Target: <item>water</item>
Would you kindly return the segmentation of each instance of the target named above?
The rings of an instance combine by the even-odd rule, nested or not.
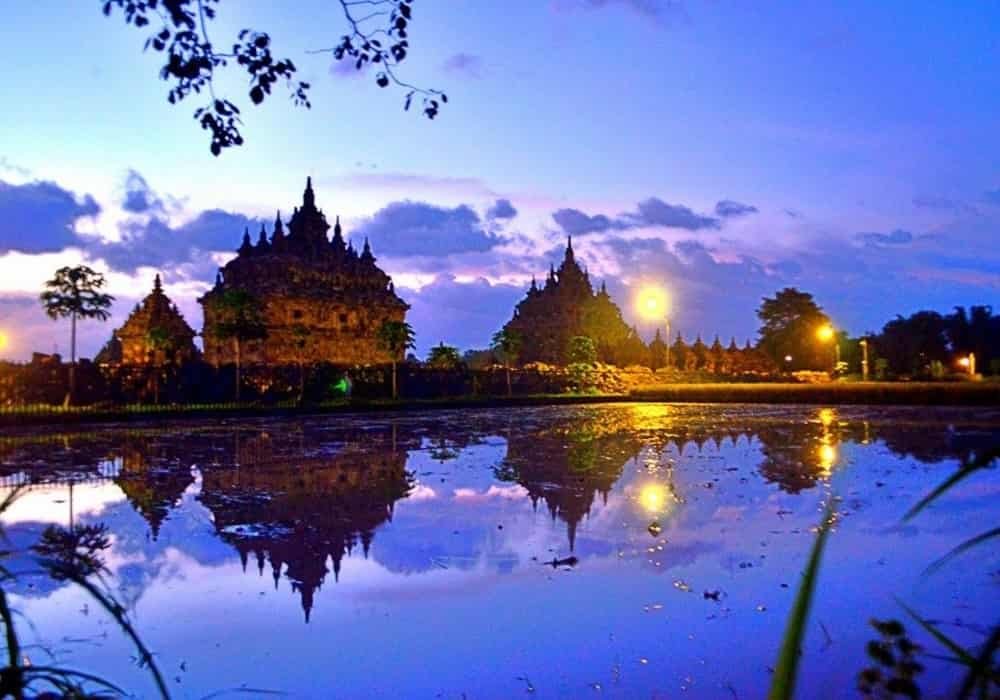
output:
[[[179,698],[247,688],[320,698],[692,697],[755,698],[765,695],[790,605],[826,498],[840,495],[838,526],[830,539],[804,649],[800,697],[837,698],[853,695],[873,617],[907,619],[893,595],[944,625],[942,629],[964,644],[978,644],[1000,608],[1000,557],[994,544],[975,549],[930,577],[922,569],[971,535],[996,527],[1000,482],[995,469],[983,471],[912,522],[900,522],[905,511],[968,457],[1000,442],[1000,412],[986,409],[882,409],[638,404],[113,426],[72,434],[0,434],[1,498],[16,484],[31,485],[2,517],[12,554],[4,564],[15,570],[31,569],[30,547],[47,524],[108,524],[112,544],[104,555],[111,583]],[[35,575],[14,583],[12,603],[24,615],[20,630],[34,664],[52,661],[102,674],[141,697],[156,691],[116,626],[77,587]],[[954,667],[928,658],[924,689],[945,697],[958,677]],[[915,640],[941,652],[911,624]]]

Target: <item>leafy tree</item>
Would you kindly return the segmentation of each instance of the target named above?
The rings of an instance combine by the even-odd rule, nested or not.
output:
[[[297,68],[290,58],[274,58],[270,34],[248,28],[240,31],[230,51],[218,49],[208,31],[210,24],[216,17],[221,0],[104,0],[102,7],[105,16],[120,10],[127,24],[149,32],[144,46],[165,56],[159,77],[169,84],[167,99],[170,104],[175,104],[191,96],[205,93],[207,100],[193,115],[203,129],[211,132],[211,152],[217,156],[226,148],[243,145],[241,111],[233,101],[216,95],[215,80],[232,63],[248,77],[248,96],[253,105],[260,105],[278,82],[285,82],[294,105],[310,108],[310,83],[295,80]],[[409,53],[408,31],[413,17],[413,0],[337,0],[343,12],[348,30],[334,46],[309,53],[331,53],[336,60],[352,62],[357,71],[372,65],[376,84],[382,88],[394,85],[405,90],[404,109],[408,110],[415,96],[422,99],[422,113],[432,120],[448,97],[441,91],[416,87],[401,80],[395,72]]]
[[[97,319],[103,321],[108,319],[110,315],[108,310],[114,301],[114,297],[101,291],[106,283],[104,276],[87,266],[81,265],[74,267],[63,267],[57,270],[54,277],[45,283],[46,290],[40,294],[40,300],[47,315],[54,320],[67,317],[71,319],[71,358],[69,372],[69,386],[65,401],[67,405],[75,399],[76,329],[78,319]]]
[[[567,351],[567,356],[571,364],[587,364],[592,365],[596,363],[597,359],[597,352],[594,341],[589,336],[573,336],[569,341]]]
[[[886,360],[886,367],[893,375],[927,375],[931,373],[932,363],[946,361],[948,357],[948,338],[947,334],[948,322],[939,313],[931,311],[919,311],[906,318],[899,316],[885,324],[881,332],[872,341],[879,355]]]
[[[506,377],[507,395],[512,396],[511,369],[511,364],[516,364],[518,360],[523,343],[523,337],[516,331],[505,327],[492,336],[492,349],[497,353],[504,364]]]
[[[305,371],[304,366],[306,357],[310,354],[308,352],[312,337],[312,332],[310,328],[300,323],[293,326],[292,331],[293,345],[298,366],[299,393],[298,400],[300,403],[304,400],[305,388]]]
[[[690,349],[683,339],[682,335],[678,331],[675,341],[672,346],[670,352],[670,359],[675,367],[682,371],[686,369],[687,360]]]
[[[669,347],[662,337],[659,329],[657,329],[653,341],[649,344],[650,358],[650,366],[654,371],[661,368],[669,366]]]
[[[377,338],[380,347],[391,355],[392,380],[392,399],[398,399],[397,371],[397,363],[403,356],[406,350],[414,347],[415,334],[411,326],[404,321],[387,320],[383,322],[378,331]]]
[[[990,306],[979,305],[967,308],[956,307],[953,313],[945,317],[946,331],[951,348],[956,354],[963,355],[974,353],[979,367],[992,367],[992,359],[1000,357],[1000,315],[994,315]]]
[[[162,368],[165,362],[173,365],[177,348],[176,341],[168,329],[161,326],[153,326],[147,331],[146,341],[154,369],[154,403],[159,404],[160,400],[161,378]]]
[[[829,346],[816,336],[818,329],[829,324],[829,318],[815,302],[812,295],[793,288],[785,288],[777,293],[774,298],[764,298],[757,314],[761,322],[759,346],[776,364],[793,370],[806,369],[824,369],[829,367]],[[786,363],[785,356],[790,356],[792,360]]]
[[[451,346],[447,346],[442,342],[437,346],[433,347],[428,355],[427,364],[431,367],[438,369],[453,369],[461,366],[461,359],[457,348]]]
[[[232,342],[235,354],[236,383],[235,388],[235,401],[240,402],[242,377],[242,352],[244,344],[249,341],[263,339],[268,335],[260,307],[260,302],[255,296],[244,290],[232,289],[224,292],[218,308],[220,317],[214,328],[215,335],[220,340]]]

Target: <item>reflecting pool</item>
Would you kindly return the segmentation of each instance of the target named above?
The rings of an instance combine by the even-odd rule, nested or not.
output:
[[[97,672],[141,697],[155,697],[155,687],[117,627],[79,587],[38,574],[31,548],[48,525],[77,528],[104,523],[111,542],[102,555],[112,585],[177,697],[224,696],[248,689],[322,698],[694,697],[753,698],[765,696],[787,616],[826,501],[840,497],[803,652],[800,697],[853,697],[874,618],[901,618],[927,651],[941,651],[906,618],[897,597],[968,646],[979,644],[1000,609],[1000,558],[995,544],[972,550],[929,576],[923,569],[968,537],[996,527],[1000,481],[995,469],[982,470],[912,521],[902,522],[904,513],[966,460],[1000,444],[1000,412],[986,409],[839,408],[623,404],[586,406],[104,426],[74,433],[0,432],[0,499],[17,487],[21,494],[2,516],[8,551],[3,565],[20,575],[7,586],[29,659]],[[929,657],[920,682],[927,694],[947,695],[959,676],[954,667]]]

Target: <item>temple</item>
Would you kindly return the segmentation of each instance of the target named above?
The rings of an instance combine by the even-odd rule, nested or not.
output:
[[[184,363],[197,357],[198,351],[194,344],[195,333],[172,302],[163,291],[159,274],[156,275],[152,292],[135,308],[121,327],[112,333],[112,337],[94,359],[100,365],[161,365],[167,363]]]
[[[633,333],[623,320],[620,310],[611,299],[604,286],[595,294],[587,272],[577,263],[570,238],[567,243],[564,259],[557,270],[551,267],[544,285],[540,289],[534,279],[524,299],[516,306],[513,317],[505,326],[505,330],[518,332],[522,339],[521,362],[566,363],[569,340],[575,336],[588,336],[594,341],[600,361],[615,362],[617,351]]]
[[[331,238],[327,238],[330,227],[321,209],[317,209],[311,178],[307,180],[301,207],[295,209],[286,226],[278,213],[270,238],[263,226],[255,243],[247,230],[235,257],[220,270],[214,287],[199,299],[204,311],[204,350],[206,360],[216,366],[236,361],[234,343],[226,342],[217,330],[226,320],[226,294],[236,290],[247,293],[259,303],[265,327],[264,337],[246,342],[240,350],[243,362],[272,365],[324,362],[345,365],[379,364],[393,359],[378,345],[377,332],[385,321],[404,321],[408,305],[396,295],[390,277],[378,267],[367,238],[360,253],[344,239],[338,217]]]

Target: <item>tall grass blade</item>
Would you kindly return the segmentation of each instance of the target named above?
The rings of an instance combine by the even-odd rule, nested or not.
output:
[[[958,696],[962,700],[970,697],[978,681],[980,688],[980,697],[984,698],[988,697],[988,690],[990,683],[1000,683],[998,675],[991,667],[992,656],[1000,646],[1000,625],[993,628],[992,633],[968,672]]]
[[[795,685],[801,656],[800,651],[816,586],[820,566],[827,539],[833,522],[835,499],[831,497],[826,507],[789,617],[771,686],[768,696],[769,700],[791,700],[794,696]]]
[[[975,664],[976,660],[971,654],[947,636],[928,621],[922,618],[911,608],[898,598],[895,598],[896,602],[903,608],[912,619],[920,625],[923,629],[940,643],[951,651],[957,658],[956,660],[964,665],[970,666]]]
[[[994,461],[1000,459],[1000,448],[996,448],[985,451],[971,460],[964,462],[961,468],[912,507],[904,516],[903,520],[907,521],[913,518],[934,501],[964,479],[978,471],[990,467]]]
[[[951,550],[943,556],[936,560],[925,569],[924,573],[928,575],[932,574],[946,564],[946,563],[970,549],[993,538],[1000,537],[1000,527],[998,527],[971,538],[965,541]]]

